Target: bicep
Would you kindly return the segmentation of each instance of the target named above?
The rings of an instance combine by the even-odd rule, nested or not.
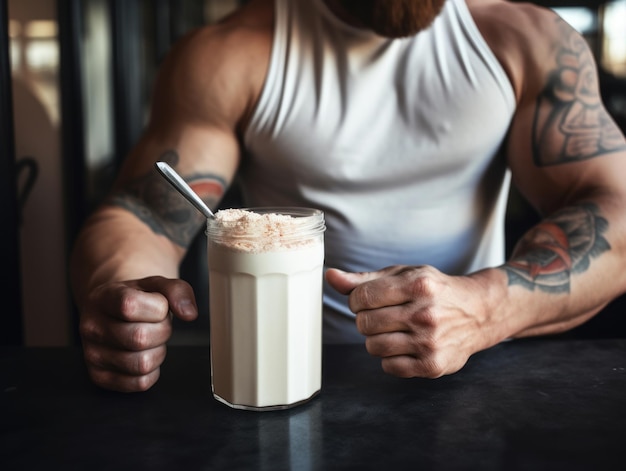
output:
[[[548,214],[574,200],[614,189],[623,193],[623,184],[617,176],[624,171],[624,162],[626,155],[626,144],[622,133],[604,107],[600,96],[595,60],[584,39],[559,19],[560,40],[557,47],[553,48],[545,69],[536,75],[541,82],[529,87],[530,95],[523,98],[512,123],[507,144],[508,161],[512,170],[514,181],[522,194],[543,214]]]
[[[166,160],[184,177],[188,175],[211,173],[228,183],[235,172],[239,161],[239,146],[236,134],[236,127],[245,106],[240,100],[241,91],[227,91],[220,85],[231,70],[222,64],[216,54],[211,55],[212,62],[207,62],[205,50],[214,43],[200,35],[193,35],[175,46],[162,65],[155,84],[151,106],[150,120],[139,142],[126,159],[120,174],[120,181],[143,174],[158,160]]]

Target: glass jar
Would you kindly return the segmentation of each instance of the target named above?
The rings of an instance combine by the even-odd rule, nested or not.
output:
[[[234,408],[261,410],[285,409],[306,402],[321,390],[322,292],[325,223],[323,211],[307,208],[251,208],[244,210],[218,211],[216,219],[207,220],[210,314],[210,334],[212,387],[215,398]]]

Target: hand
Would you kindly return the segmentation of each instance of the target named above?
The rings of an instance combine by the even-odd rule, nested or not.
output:
[[[150,277],[139,280],[103,284],[92,291],[82,309],[80,321],[80,333],[89,374],[93,382],[103,388],[125,392],[143,391],[148,389],[159,379],[160,367],[166,356],[166,343],[172,332],[172,314],[189,322],[197,317],[197,307],[191,286],[182,280],[168,279],[161,277]]]
[[[366,348],[370,354],[382,358],[382,367],[385,372],[401,377],[423,377],[434,378],[456,372],[464,366],[470,355],[479,350],[482,344],[481,319],[485,310],[478,284],[469,277],[454,277],[445,275],[432,267],[426,266],[417,267],[393,266],[376,272],[362,273],[348,273],[334,269],[327,270],[326,277],[331,286],[340,292],[349,296],[349,307],[356,315],[356,327],[366,338]]]

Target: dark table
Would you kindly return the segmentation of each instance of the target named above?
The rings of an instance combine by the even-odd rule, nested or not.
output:
[[[507,342],[474,356],[459,373],[436,380],[400,379],[383,374],[377,359],[370,357],[361,346],[325,346],[322,394],[307,404],[287,411],[261,412],[232,410],[211,397],[208,347],[171,347],[158,384],[145,393],[123,394],[101,390],[89,383],[79,348],[0,348],[0,469],[126,470],[371,469],[581,470],[626,469],[626,339],[606,340],[539,339]]]

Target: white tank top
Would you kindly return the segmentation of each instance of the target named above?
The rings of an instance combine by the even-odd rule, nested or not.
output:
[[[245,202],[250,206],[307,206],[323,209],[327,220],[325,265],[349,271],[372,271],[392,264],[431,265],[448,274],[462,274],[504,262],[504,220],[509,183],[505,161],[499,152],[515,108],[514,92],[505,72],[481,36],[463,0],[448,0],[432,26],[414,37],[392,40],[349,26],[336,18],[321,0],[275,0],[275,30],[268,74],[255,112],[244,137],[246,152],[241,171]],[[326,342],[362,342],[345,297],[324,286],[324,338]]]

